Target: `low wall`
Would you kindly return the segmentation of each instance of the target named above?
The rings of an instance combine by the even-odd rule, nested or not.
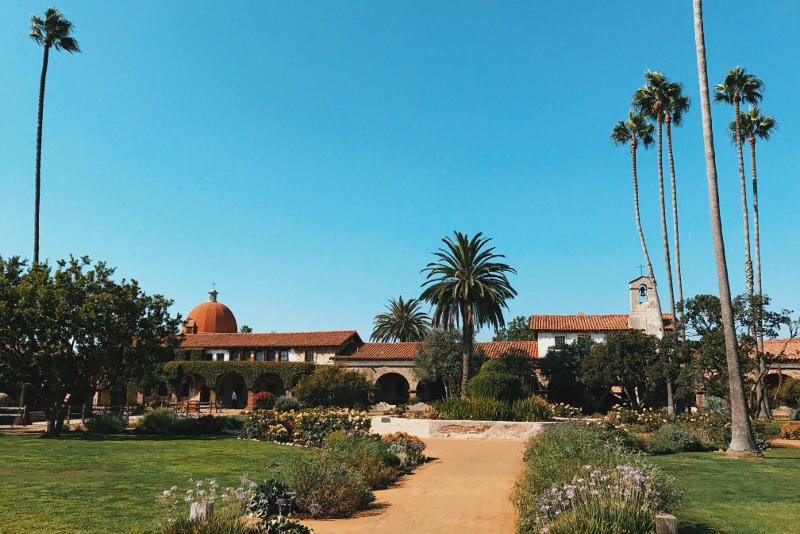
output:
[[[526,441],[546,428],[551,427],[560,423],[554,422],[516,422],[494,421],[448,420],[410,419],[384,416],[373,416],[371,430],[382,435],[403,432],[422,438],[501,440]]]

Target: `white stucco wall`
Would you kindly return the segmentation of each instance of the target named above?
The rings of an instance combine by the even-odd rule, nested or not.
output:
[[[567,344],[577,341],[579,335],[588,335],[584,332],[579,333],[549,332],[539,332],[538,337],[538,354],[540,358],[544,358],[551,347],[555,346],[555,337],[563,335]],[[588,334],[594,342],[600,342],[604,341],[606,334],[601,332],[602,333],[592,333]]]

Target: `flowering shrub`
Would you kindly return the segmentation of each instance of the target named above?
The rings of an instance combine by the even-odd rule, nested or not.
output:
[[[700,440],[695,433],[690,432],[676,425],[665,425],[650,436],[648,446],[651,453],[658,454],[672,454],[680,452],[691,452],[702,451],[703,447]]]
[[[554,417],[567,418],[581,418],[583,414],[581,408],[573,407],[571,405],[563,403],[556,404],[552,404],[551,407],[553,411]]]
[[[640,411],[631,408],[615,405],[609,413],[605,417],[603,422],[607,428],[617,428],[632,427],[638,431],[651,432],[660,428],[663,423],[666,414],[661,410],[654,410],[651,408],[645,408]]]
[[[546,421],[551,421],[554,416],[554,409],[543,398],[534,395],[527,398],[519,400],[513,404],[512,409],[513,414],[516,421],[525,421],[529,422]]]
[[[278,411],[287,412],[292,410],[296,411],[300,409],[300,403],[297,399],[293,397],[282,396],[275,400],[274,410]]]
[[[423,453],[427,446],[418,437],[402,432],[384,436],[381,440],[389,445],[385,452],[396,455],[400,460],[400,467],[422,465],[426,459]]]
[[[698,413],[690,412],[680,414],[677,419],[683,428],[697,435],[704,447],[713,448],[727,448],[731,440],[731,417],[723,415],[704,412]]]
[[[553,486],[536,500],[537,514],[528,527],[530,532],[542,533],[563,531],[576,532],[568,527],[575,523],[592,522],[597,532],[625,532],[631,534],[648,534],[653,531],[654,515],[663,511],[663,504],[651,478],[633,467],[619,464],[615,469],[602,470],[585,464],[580,474],[574,475],[571,481]],[[614,510],[616,514],[608,514],[607,510]],[[620,518],[626,523],[620,525]],[[576,515],[583,516],[577,521]]]
[[[275,397],[272,393],[264,391],[265,392],[260,392],[254,395],[252,401],[252,406],[253,410],[269,410],[273,408],[276,401]]]
[[[312,410],[281,412],[260,412],[252,413],[246,416],[242,434],[244,438],[263,439],[274,441],[298,441],[308,446],[321,446],[326,436],[335,431],[368,430],[371,425],[371,419],[363,412],[348,410],[319,409],[321,410]]]
[[[785,439],[800,439],[800,422],[796,422],[792,421],[794,422],[789,422],[783,425],[780,432],[779,437]]]

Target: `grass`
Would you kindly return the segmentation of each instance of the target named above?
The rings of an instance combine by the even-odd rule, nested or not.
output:
[[[686,453],[649,458],[652,462],[677,478],[678,485],[685,493],[685,499],[676,513],[680,534],[800,534],[800,502],[797,497],[800,490],[800,448],[776,448],[766,452],[764,460],[743,460],[726,458],[723,453]]]
[[[155,496],[174,485],[187,486],[189,478],[216,478],[221,487],[237,485],[239,476],[248,471],[254,479],[267,478],[264,468],[271,459],[279,462],[306,452],[302,449],[259,442],[243,441],[231,436],[181,437],[148,437],[122,436],[90,438],[72,436],[51,440],[28,436],[0,436],[0,493],[3,497],[1,531],[7,533],[55,532],[64,533],[159,533],[160,511],[155,504]]]

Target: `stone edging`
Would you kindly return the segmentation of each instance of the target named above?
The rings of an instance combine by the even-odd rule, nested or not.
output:
[[[371,431],[383,435],[399,432],[404,432],[423,438],[468,439],[489,440],[503,440],[526,441],[546,428],[552,428],[560,422],[524,422],[488,421],[409,419],[386,416],[372,416]]]

